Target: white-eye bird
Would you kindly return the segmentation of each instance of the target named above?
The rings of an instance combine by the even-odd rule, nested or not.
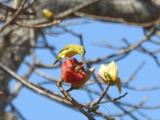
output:
[[[70,58],[77,54],[81,55],[82,57],[85,53],[85,48],[83,46],[75,44],[71,44],[67,45],[61,50],[60,51],[58,54],[58,55],[54,63],[52,64],[55,64],[63,58]]]

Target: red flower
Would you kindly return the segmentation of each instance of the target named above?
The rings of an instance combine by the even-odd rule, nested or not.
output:
[[[61,67],[62,76],[61,76],[63,81],[67,83],[70,83],[72,87],[77,88],[81,87],[88,79],[87,78],[87,74],[83,66],[83,63],[82,62],[78,62],[75,58],[71,58],[66,60],[65,60]]]

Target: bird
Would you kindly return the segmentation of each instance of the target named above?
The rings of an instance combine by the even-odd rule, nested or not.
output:
[[[83,46],[75,44],[68,44],[70,45],[66,45],[62,50],[61,49],[57,56],[55,62],[54,60],[53,66],[55,64],[63,58],[70,58],[77,54],[80,54],[78,55],[83,56],[85,53],[85,48]]]

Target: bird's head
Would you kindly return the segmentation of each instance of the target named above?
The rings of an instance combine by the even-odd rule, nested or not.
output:
[[[84,56],[86,51],[85,50],[83,46],[81,46],[78,51],[80,52],[78,53],[82,56]]]

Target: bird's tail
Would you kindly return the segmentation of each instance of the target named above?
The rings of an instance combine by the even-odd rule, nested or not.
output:
[[[56,59],[53,64],[54,65],[60,60]]]

